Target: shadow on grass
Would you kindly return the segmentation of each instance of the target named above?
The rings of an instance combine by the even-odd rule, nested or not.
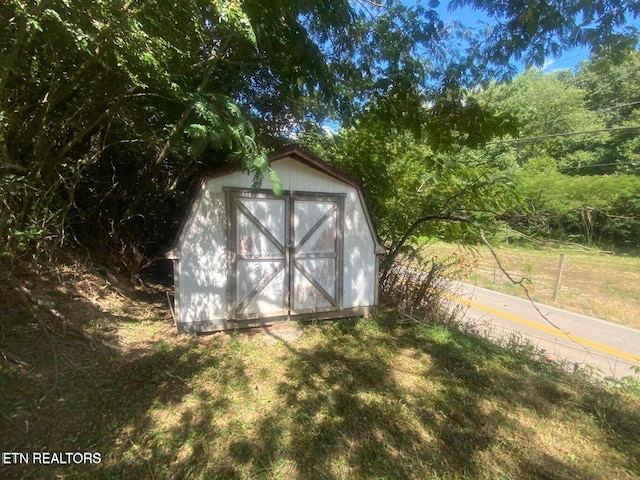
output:
[[[296,477],[306,479],[363,478],[493,478],[500,470],[490,464],[503,461],[505,478],[600,478],[594,465],[576,463],[571,454],[550,454],[541,442],[519,446],[507,436],[511,433],[522,439],[536,439],[538,427],[509,414],[515,408],[532,412],[534,418],[557,418],[560,422],[579,414],[571,388],[562,385],[568,377],[545,362],[511,353],[482,338],[476,338],[441,326],[407,327],[379,321],[371,324],[348,322],[325,328],[324,340],[307,349],[291,345],[286,377],[278,383],[278,392],[286,402],[278,409],[274,409],[258,427],[259,435],[254,434],[241,441],[237,460],[251,465],[251,475],[274,474],[283,456],[283,438],[288,438],[288,448],[284,453],[293,464]],[[617,432],[607,436],[610,446],[624,457],[620,471],[632,471],[636,468],[638,432],[624,429],[630,436],[623,440]],[[418,390],[408,394],[406,385],[398,380],[398,352],[413,352],[420,359],[429,359],[409,373],[418,377]],[[629,409],[618,414],[632,425],[637,425],[638,412]]]
[[[206,472],[207,468],[202,463],[203,454],[221,433],[215,431],[215,419],[226,414],[232,402],[230,398],[248,389],[241,364],[221,349],[203,355],[197,342],[186,342],[171,346],[161,342],[154,346],[152,352],[134,359],[122,358],[103,358],[104,370],[94,369],[88,378],[61,382],[54,395],[39,406],[18,405],[18,409],[32,409],[29,431],[18,423],[3,425],[2,450],[24,452],[101,452],[101,465],[74,465],[56,466],[30,465],[6,467],[2,478],[59,478],[66,475],[81,478],[185,478],[193,471]],[[190,385],[202,374],[216,377],[216,391],[195,391]]]
[[[0,479],[21,478],[186,478],[191,471],[206,472],[200,453],[216,441],[215,420],[228,411],[231,397],[249,389],[239,352],[234,352],[233,345],[218,345],[213,338],[208,341],[193,337],[176,335],[172,326],[164,320],[141,320],[133,309],[155,310],[163,299],[161,295],[145,292],[134,294],[136,302],[125,296],[124,309],[115,312],[105,311],[81,295],[74,296],[46,290],[41,284],[39,297],[47,300],[44,307],[33,307],[21,300],[8,302],[0,320],[0,452],[28,453],[30,461],[26,464],[0,463]],[[102,455],[98,464],[76,464],[72,462],[43,464],[32,460],[32,452],[98,452]],[[140,345],[118,345],[121,329],[140,329]],[[215,379],[215,389],[206,390],[193,388],[202,374]],[[61,317],[73,320],[74,329],[66,329]],[[50,308],[63,314],[57,318],[51,315]],[[4,290],[5,299],[11,293]],[[159,435],[160,430],[171,435]]]
[[[620,458],[620,472],[638,472],[640,415],[636,406],[621,406],[617,397],[602,390],[584,390],[549,364],[526,356],[513,354],[489,342],[443,326],[399,325],[381,318],[374,321],[343,321],[312,328],[296,343],[283,342],[268,346],[253,338],[236,334],[199,337],[165,335],[147,348],[118,355],[108,351],[89,352],[61,377],[55,393],[37,404],[47,390],[29,392],[25,404],[17,387],[3,405],[2,451],[101,451],[101,465],[36,466],[32,465],[2,467],[2,478],[170,478],[289,478],[312,479],[364,478],[497,478],[536,478],[540,479],[601,478],[595,465],[573,461],[571,453],[550,451],[532,419],[551,419],[570,426],[576,417],[576,436],[602,432],[608,447]],[[30,412],[30,428],[26,430],[22,412]],[[525,422],[517,411],[531,415]],[[593,431],[584,419],[592,419]]]
[[[443,394],[419,396],[411,399],[404,398],[405,390],[395,379],[392,353],[399,344],[422,351],[427,346],[409,335],[390,335],[388,328],[380,335],[366,335],[352,323],[342,325],[326,336],[326,341],[311,350],[291,349],[293,354],[287,369],[288,375],[279,385],[279,392],[286,400],[283,411],[275,411],[265,422],[273,423],[290,415],[294,420],[290,427],[290,455],[297,467],[299,478],[341,478],[346,477],[375,478],[426,478],[425,474],[474,474],[477,470],[473,458],[474,451],[486,448],[491,438],[476,427],[483,422],[473,395],[465,395],[464,400],[458,397],[459,389],[452,385]],[[443,351],[442,356],[446,362],[454,362],[453,370],[458,374],[470,379],[464,359]],[[253,458],[274,458],[263,453],[273,439],[253,446]],[[417,415],[411,418],[398,414],[402,409],[417,408]],[[418,375],[431,377],[434,369],[426,366]],[[256,472],[271,466],[258,463]]]

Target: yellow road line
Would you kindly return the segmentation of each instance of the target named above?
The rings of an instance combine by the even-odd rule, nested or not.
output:
[[[441,295],[446,298],[457,302],[464,305],[484,311],[541,331],[552,334],[558,337],[565,338],[580,344],[583,346],[593,348],[614,356],[618,358],[627,360],[636,363],[640,363],[640,357],[581,337],[566,333],[554,328],[532,322],[518,316],[492,308],[487,307],[477,303],[455,296],[444,293]]]

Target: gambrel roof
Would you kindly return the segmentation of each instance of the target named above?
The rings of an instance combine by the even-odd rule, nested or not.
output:
[[[353,187],[357,190],[360,200],[363,206],[368,227],[375,242],[375,254],[380,255],[385,253],[385,249],[378,235],[367,197],[362,185],[356,180],[303,148],[296,145],[291,145],[270,155],[268,163],[273,164],[286,159],[292,159],[300,163]],[[179,253],[176,248],[197,198],[197,194],[209,178],[218,178],[236,172],[242,171],[242,167],[238,165],[214,170],[204,175],[200,181],[196,192],[193,196],[171,248],[165,252],[165,258],[172,259],[179,259]]]

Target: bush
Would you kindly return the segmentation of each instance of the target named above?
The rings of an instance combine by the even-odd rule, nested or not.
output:
[[[604,246],[625,249],[631,249],[640,244],[640,177],[627,175],[571,177],[554,171],[529,175],[523,182],[524,203],[520,210],[513,209],[502,218],[515,228],[535,237],[574,241],[590,245]]]

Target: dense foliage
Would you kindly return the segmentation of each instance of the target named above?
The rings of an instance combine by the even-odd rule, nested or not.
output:
[[[595,57],[581,64],[575,72],[565,70],[548,73],[538,69],[529,69],[508,83],[491,83],[485,88],[466,93],[466,104],[488,115],[491,121],[477,117],[474,122],[483,139],[493,135],[495,139],[483,145],[474,144],[468,136],[461,135],[446,143],[449,148],[439,149],[439,143],[429,143],[410,135],[380,135],[385,126],[365,117],[355,126],[330,136],[308,130],[300,137],[303,144],[362,180],[371,196],[372,207],[380,223],[380,231],[391,255],[419,246],[419,238],[437,236],[451,241],[474,242],[479,240],[479,229],[504,231],[504,226],[532,237],[567,241],[632,250],[640,243],[640,147],[638,141],[640,129],[640,51],[628,50],[613,57]],[[443,135],[456,136],[455,124],[450,123]]]
[[[318,132],[305,132],[300,139],[303,145],[336,164],[343,170],[360,179],[369,195],[372,210],[379,223],[378,230],[389,252],[383,264],[383,272],[390,266],[397,254],[413,251],[422,236],[435,236],[465,241],[475,241],[478,237],[477,226],[483,224],[489,226],[496,214],[505,212],[508,207],[516,207],[519,196],[510,166],[484,157],[479,151],[466,147],[459,147],[443,152],[437,152],[410,134],[396,135],[392,140],[379,134],[381,126],[366,122],[343,130],[334,135],[326,136]],[[501,127],[508,128],[512,125],[508,121]]]
[[[135,264],[167,244],[193,183],[201,172],[231,160],[253,174],[256,185],[269,169],[264,150],[279,145],[306,121],[318,123],[328,118],[348,128],[378,128],[377,139],[405,138],[405,131],[420,139],[431,153],[414,155],[415,172],[407,182],[424,182],[428,169],[441,176],[441,199],[457,198],[455,182],[485,185],[486,174],[459,178],[448,164],[438,173],[441,157],[484,144],[490,137],[512,131],[512,122],[469,97],[463,88],[514,74],[516,60],[541,65],[547,56],[572,46],[587,45],[604,54],[636,41],[627,19],[637,17],[640,7],[632,1],[518,1],[503,2],[455,1],[452,6],[469,4],[484,11],[496,22],[474,30],[439,18],[435,1],[409,6],[394,0],[378,5],[369,1],[189,0],[182,2],[132,2],[124,0],[6,0],[0,8],[0,114],[0,235],[4,260],[50,253],[65,243],[88,246],[92,252],[115,253]],[[391,244],[406,234],[389,225]]]
[[[629,50],[614,57],[595,57],[579,65],[576,71],[558,71],[547,74],[534,70],[527,71],[509,84],[494,84],[481,93],[481,97],[496,109],[513,113],[521,126],[520,137],[516,139],[504,139],[488,146],[487,153],[517,166],[523,179],[520,187],[524,202],[500,217],[515,228],[535,237],[575,241],[609,248],[636,249],[640,242],[640,99],[640,51]]]
[[[555,172],[543,172],[526,176],[523,183],[524,201],[522,207],[503,216],[511,226],[527,234],[538,238],[574,241],[586,244],[620,248],[626,250],[636,250],[640,242],[640,177],[628,175],[606,176],[568,176]]]

